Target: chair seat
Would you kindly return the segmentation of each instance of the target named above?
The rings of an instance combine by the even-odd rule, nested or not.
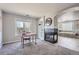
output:
[[[26,40],[30,40],[30,37],[25,37],[22,39]]]

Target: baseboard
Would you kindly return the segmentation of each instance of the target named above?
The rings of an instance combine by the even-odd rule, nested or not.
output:
[[[3,43],[3,45],[10,44],[18,42],[21,42],[19,41],[13,41],[15,42],[11,42]]]

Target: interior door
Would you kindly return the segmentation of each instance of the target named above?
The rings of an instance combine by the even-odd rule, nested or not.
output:
[[[42,17],[39,21],[38,28],[38,38],[42,40],[44,40],[44,21]]]

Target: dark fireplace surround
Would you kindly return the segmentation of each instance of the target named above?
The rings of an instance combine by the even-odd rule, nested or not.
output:
[[[44,40],[49,42],[54,43],[58,42],[58,29],[56,28],[46,28],[44,34]]]

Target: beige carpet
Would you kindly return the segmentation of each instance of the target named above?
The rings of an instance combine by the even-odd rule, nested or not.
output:
[[[79,52],[77,51],[75,51],[62,47],[55,44],[50,43],[45,41],[38,41],[36,45],[32,42],[33,43],[26,43],[24,48],[23,49],[20,42],[19,42],[11,44],[3,45],[5,46],[1,49],[0,50],[0,55],[75,55],[79,54]]]

